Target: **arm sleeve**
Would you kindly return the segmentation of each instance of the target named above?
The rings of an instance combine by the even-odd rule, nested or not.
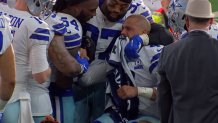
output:
[[[44,71],[48,69],[49,67],[49,65],[47,59],[47,50],[46,52],[47,48],[46,48],[47,46],[45,45],[36,45],[32,46],[32,47],[30,51],[30,62],[32,70],[32,74],[39,73]]]
[[[47,24],[42,20],[36,17],[33,17],[28,20],[27,24],[29,23],[33,24],[32,25],[31,27],[28,27],[28,48],[30,53],[29,53],[31,69],[32,69],[32,74],[39,73],[44,71],[48,69],[49,67],[47,59],[47,48],[49,44],[53,38],[53,34],[51,30],[49,28]],[[27,26],[29,25],[25,25]]]

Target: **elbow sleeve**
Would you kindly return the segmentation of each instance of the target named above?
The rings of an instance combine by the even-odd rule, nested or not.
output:
[[[49,65],[47,59],[47,46],[45,45],[35,45],[31,48],[30,55],[30,62],[32,70],[32,74],[34,74],[42,72],[48,69],[49,67]]]

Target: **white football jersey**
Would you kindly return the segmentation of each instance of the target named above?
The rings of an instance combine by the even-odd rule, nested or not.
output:
[[[82,27],[80,23],[77,19],[70,15],[63,13],[53,13],[46,19],[45,20],[50,26],[54,31],[60,33],[62,35],[64,35],[64,40],[65,46],[67,49],[76,48],[74,47],[79,47],[81,45],[82,37]]]
[[[109,61],[113,61],[118,63],[122,63],[123,67],[128,67],[134,74],[133,78],[135,81],[135,85],[138,86],[153,87],[157,85],[156,75],[157,65],[161,51],[162,51],[163,46],[159,45],[152,45],[144,46],[140,49],[139,54],[140,58],[135,61],[132,62],[127,60],[125,57],[122,57],[125,55],[124,50],[125,46],[128,44],[129,40],[128,38],[121,36],[116,40],[116,42],[111,53]],[[123,61],[126,61],[126,64],[123,64]]]
[[[3,9],[0,10],[0,14],[1,13],[6,16],[10,19],[10,25],[12,28],[12,33],[14,36],[15,31],[19,28],[25,19],[27,19],[32,16],[31,14],[25,11],[19,11],[13,8],[10,8],[8,5],[0,3],[0,7]]]
[[[53,34],[46,23],[38,17],[33,16],[29,13],[25,11],[21,11],[14,9],[10,8],[6,5],[0,4],[0,7],[4,8],[2,9],[1,9],[0,13],[10,18],[10,22],[14,36],[13,40],[13,44],[14,48],[17,67],[21,66],[25,67],[24,68],[28,66],[29,62],[29,51],[32,46],[36,44],[48,45],[52,39],[53,38]],[[23,70],[25,71],[24,73],[20,72],[16,72],[24,75],[21,76],[17,75],[18,79],[17,77],[17,82],[24,81],[23,79],[28,79],[33,77],[25,78],[27,77],[23,74],[28,71],[29,73],[29,69],[27,70]]]
[[[17,72],[16,79],[16,87],[25,89],[29,94],[30,92],[31,104],[32,112],[34,116],[41,115],[47,115],[51,113],[52,111],[50,101],[48,94],[48,89],[49,83],[38,84],[32,77],[33,71],[35,69],[32,63],[37,61],[32,61],[31,55],[30,54],[32,50],[32,48],[43,45],[47,47],[54,36],[48,25],[44,21],[37,17],[33,16],[28,19],[26,18],[20,26],[15,33],[13,40],[13,45],[15,54],[16,66],[16,74]],[[45,70],[40,66],[39,65],[40,71],[41,71]],[[19,98],[19,94],[18,95],[13,96]],[[42,104],[47,106],[43,107],[42,108]],[[43,62],[47,62],[47,58],[46,61],[41,61]]]
[[[105,51],[109,46],[109,44],[119,36],[122,28],[122,25],[125,19],[129,16],[135,14],[140,14],[144,16],[150,21],[152,22],[153,21],[152,19],[150,10],[145,6],[139,3],[136,3],[132,2],[129,7],[129,8],[127,12],[123,18],[116,22],[112,22],[108,21],[106,17],[104,16],[99,7],[97,8],[96,12],[96,16],[95,16],[85,24],[84,29],[85,35],[86,35],[92,38],[93,41],[97,44],[96,49],[96,58],[102,59],[106,59],[104,58],[98,58],[103,56],[106,57],[106,55],[104,55],[100,56],[99,53],[105,52]],[[110,47],[112,47],[111,45]]]
[[[10,18],[11,28],[12,26],[12,32],[14,36],[12,44],[13,44],[15,56],[16,66],[16,84],[14,92],[10,101],[11,102],[13,102],[22,98],[26,98],[24,94],[29,94],[31,99],[31,106],[33,115],[36,116],[41,115],[39,116],[51,114],[52,110],[49,96],[47,87],[50,86],[48,82],[42,83],[44,84],[39,84],[33,79],[32,75],[36,68],[34,67],[33,66],[33,62],[30,53],[34,47],[42,46],[46,46],[47,47],[51,41],[54,35],[54,34],[50,29],[47,23],[46,23],[41,19],[38,17],[33,16],[29,13],[26,11],[21,11],[14,9],[10,8],[6,5],[0,4],[0,5],[3,9],[0,10],[1,13]],[[45,69],[41,66],[37,67],[38,71],[42,71]],[[47,62],[47,58],[46,61],[41,61],[43,62]],[[35,54],[39,54],[36,51]]]
[[[131,80],[136,87],[148,87],[150,88],[157,87],[158,78],[156,73],[159,59],[163,46],[156,45],[154,46],[150,45],[142,47],[139,52],[139,56],[141,57],[135,61],[128,61],[125,57],[124,49],[127,44],[128,44],[129,40],[128,38],[120,37],[116,40],[116,42],[110,56],[109,60],[113,63],[121,63],[124,70]],[[158,116],[157,107],[156,108],[156,103],[145,97],[141,96],[139,96],[139,102],[140,100],[139,109],[141,113],[145,113],[149,115],[153,115]]]
[[[0,55],[4,53],[6,49],[10,46],[12,40],[11,29],[9,25],[9,19],[2,15],[0,15]]]

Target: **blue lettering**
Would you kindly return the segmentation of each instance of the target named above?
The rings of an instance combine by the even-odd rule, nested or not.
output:
[[[24,20],[24,19],[19,18],[12,15],[9,15],[10,19],[11,19],[10,24],[11,22],[11,26],[19,28],[22,23]]]
[[[84,26],[84,34],[87,34],[88,31],[91,32],[91,36],[90,36],[93,41],[97,44],[97,42],[99,34],[99,29],[95,26],[88,23],[87,22]]]
[[[75,29],[79,31],[79,27],[76,21],[74,20],[73,19],[70,23],[75,26]]]
[[[67,17],[61,17],[61,21],[63,21],[64,25],[67,27],[69,27],[69,23],[67,19]]]
[[[84,34],[87,34],[88,31],[91,32],[91,37],[93,41],[97,43],[98,38],[99,36],[99,32],[100,32],[98,28],[95,26],[91,24],[87,23],[84,25]],[[121,31],[120,30],[116,30],[108,29],[103,28],[101,31],[101,33],[100,38],[103,39],[108,39],[110,37],[114,38],[114,39],[119,36]]]
[[[18,18],[17,19],[15,24],[16,25],[14,26],[19,28],[22,23],[24,19]]]
[[[37,17],[32,17],[40,24],[42,24],[42,20],[41,19]]]
[[[104,39],[108,39],[110,37],[114,37],[112,38],[117,37],[118,33],[119,35],[121,31],[120,30],[116,30],[108,29],[103,28],[101,32],[101,38]]]
[[[10,20],[11,26],[16,27],[15,24],[15,20],[16,22],[17,17],[11,16],[10,15],[11,21]]]

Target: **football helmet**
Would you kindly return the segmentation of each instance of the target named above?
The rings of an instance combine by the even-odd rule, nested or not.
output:
[[[174,33],[181,34],[182,34],[183,31],[185,31],[185,11],[187,4],[189,0],[171,0],[170,4],[169,5],[168,13],[169,23],[170,27],[173,29]]]
[[[27,6],[31,14],[36,15],[51,13],[53,5],[55,4],[56,0],[26,0]]]
[[[215,23],[211,25],[209,29],[209,34],[214,38],[218,40],[218,23]]]

